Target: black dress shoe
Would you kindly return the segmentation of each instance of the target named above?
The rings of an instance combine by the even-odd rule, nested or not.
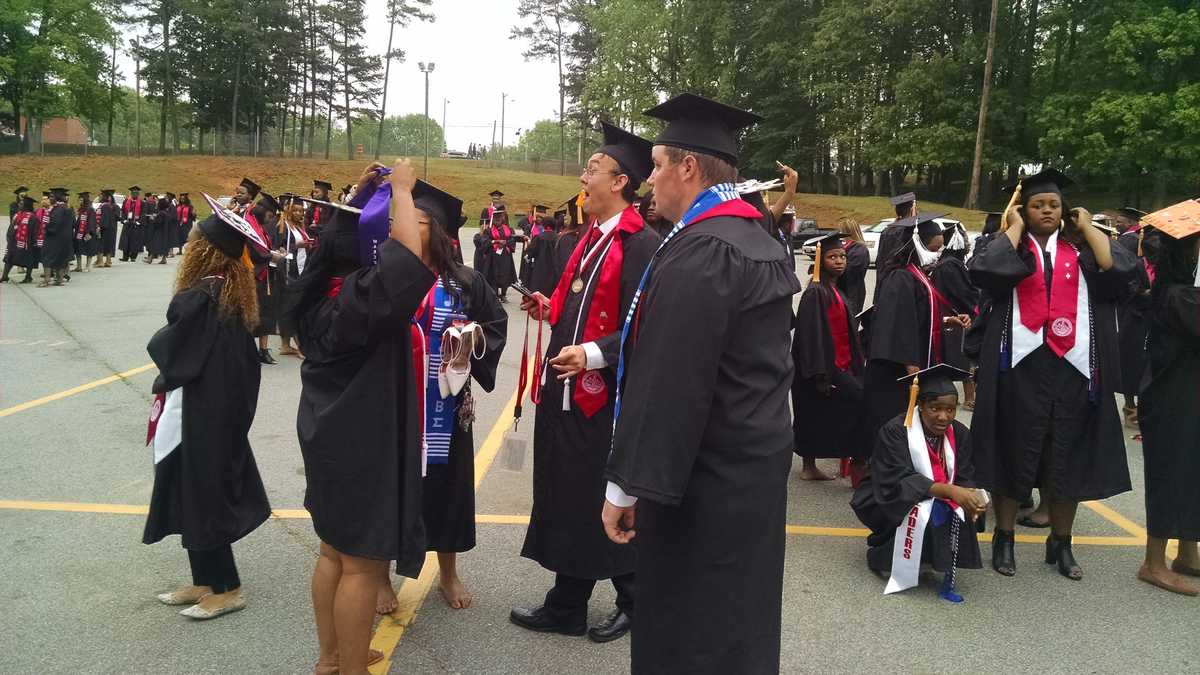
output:
[[[555,633],[573,636],[579,636],[589,632],[585,621],[577,622],[564,622],[550,613],[545,607],[541,606],[533,609],[519,608],[512,609],[510,613],[510,621],[523,628],[537,632]]]
[[[992,564],[994,570],[1002,575],[1010,577],[1016,575],[1016,567],[1014,551],[1014,542],[1015,538],[1013,530],[1004,530],[997,527],[994,531],[993,537]]]
[[[588,630],[587,635],[590,640],[597,643],[606,643],[623,637],[631,628],[633,622],[632,617],[622,610],[618,608],[610,617],[600,624]]]
[[[1082,579],[1083,573],[1074,556],[1071,548],[1072,540],[1071,535],[1060,536],[1052,533],[1046,540],[1046,550],[1045,563],[1056,565],[1059,573],[1066,578],[1077,581]]]
[[[273,365],[277,363],[277,362],[272,356],[269,349],[260,349],[259,354],[261,363],[268,365]]]

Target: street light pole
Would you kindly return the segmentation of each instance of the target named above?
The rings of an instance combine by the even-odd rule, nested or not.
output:
[[[425,146],[424,169],[424,179],[428,181],[429,138],[429,131],[428,127],[429,115],[429,74],[434,71],[435,64],[431,62],[427,64],[423,62],[419,62],[419,70],[425,75],[425,118],[423,122],[424,126]]]
[[[507,94],[502,92],[502,111],[500,127],[500,147],[499,145],[501,159],[503,158],[505,130],[505,107],[507,96]]]
[[[446,111],[449,100],[443,97],[443,114],[442,121],[443,143],[443,150],[447,151],[449,150],[447,141],[446,140]]]

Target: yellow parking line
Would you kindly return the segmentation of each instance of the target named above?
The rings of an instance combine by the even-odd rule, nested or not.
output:
[[[380,675],[388,672],[396,646],[414,620],[430,589],[438,572],[436,554],[429,552],[417,579],[406,580],[397,594],[397,609],[389,615],[382,617],[372,639],[371,648],[384,652],[384,659],[368,669],[374,675]],[[507,415],[516,403],[516,392],[502,408],[501,416],[492,427],[475,457],[475,491],[479,488],[484,476],[490,468],[501,446],[504,435],[513,420]]]
[[[1134,537],[1139,539],[1140,543],[1144,544],[1147,536],[1145,529],[1102,502],[1096,501],[1081,502],[1083,505],[1118,527],[1127,532]]]
[[[4,417],[81,393],[86,391],[131,377],[155,368],[153,362],[145,365],[56,393],[0,410],[0,418]]]

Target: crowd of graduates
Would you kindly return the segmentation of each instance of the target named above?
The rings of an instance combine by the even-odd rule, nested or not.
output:
[[[511,610],[509,620],[521,628],[609,642],[631,632],[634,672],[778,672],[787,481],[794,455],[802,456],[801,479],[827,479],[814,460],[836,457],[855,488],[849,504],[869,530],[866,560],[892,593],[917,586],[922,565],[946,574],[939,595],[958,603],[955,569],[983,567],[977,535],[993,512],[991,568],[1008,578],[1017,574],[1015,526],[1048,527],[1044,560],[1068,580],[1084,579],[1071,544],[1077,504],[1130,491],[1125,435],[1137,432],[1145,458],[1148,543],[1139,579],[1179,594],[1198,594],[1187,576],[1198,576],[1200,445],[1200,204],[1191,200],[1151,214],[1119,208],[1114,226],[1067,202],[1074,181],[1051,167],[1010,186],[1011,198],[973,240],[962,225],[920,208],[913,192],[892,198],[895,219],[879,240],[873,302],[867,303],[868,246],[853,220],[815,241],[812,271],[797,275],[790,228],[797,174],[780,164],[784,194],[768,206],[760,183],[739,176],[737,133],[760,117],[687,93],[646,112],[666,125],[653,143],[609,124],[579,179],[581,189],[556,210],[534,203],[513,228],[499,189],[480,214],[471,267],[463,264],[459,230],[466,220],[461,199],[417,178],[406,160],[372,165],[334,201],[327,181],[316,181],[309,195],[267,194],[251,178],[240,181],[230,206],[188,228],[180,214],[153,225],[170,200],[101,207],[98,251],[112,250],[116,221],[125,223],[134,260],[147,242],[148,263],[184,248],[167,324],[147,346],[159,370],[150,438],[157,466],[144,542],[181,534],[193,581],[158,597],[198,620],[245,608],[231,545],[269,518],[269,505],[248,440],[270,333],[303,359],[296,425],[308,483],[304,499],[321,546],[311,583],[319,656],[315,673],[360,673],[383,655],[368,648],[373,615],[396,609],[389,571],[416,578],[429,552],[437,553],[440,592],[452,607],[465,610],[473,601],[456,568],[457,556],[474,548],[474,397],[493,390],[507,332],[509,290],[519,293],[521,312],[551,328],[547,348],[533,355],[533,506],[521,554],[554,573],[544,598]],[[17,204],[16,266],[46,229],[42,261],[55,283],[67,257],[48,233],[78,220],[59,189],[47,215]],[[607,579],[616,587],[616,605],[603,623],[588,625],[586,610],[596,582]],[[1176,560],[1164,557],[1170,539],[1180,540]]]

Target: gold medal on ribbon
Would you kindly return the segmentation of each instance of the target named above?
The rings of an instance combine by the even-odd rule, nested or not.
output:
[[[581,278],[577,277],[574,280],[571,285],[571,290],[573,293],[577,293],[581,292],[584,288],[584,283]]]

